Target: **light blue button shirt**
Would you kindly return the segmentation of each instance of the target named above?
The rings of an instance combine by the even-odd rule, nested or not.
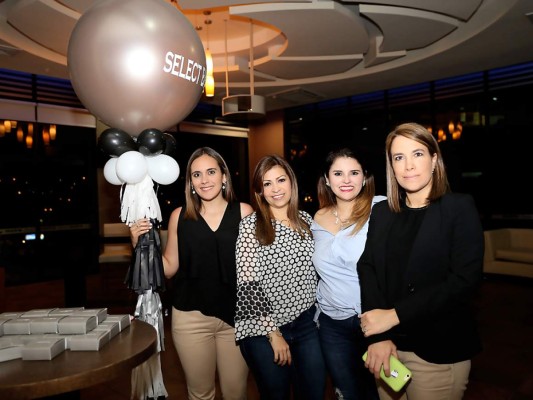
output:
[[[317,290],[317,300],[319,311],[325,313],[333,319],[345,319],[361,313],[361,301],[359,280],[357,272],[357,263],[364,249],[368,228],[368,221],[356,235],[352,235],[353,225],[341,230],[337,234],[333,234],[322,227],[313,220],[311,227],[315,242],[315,251],[313,257],[313,263],[320,277]],[[381,201],[386,200],[386,196],[374,196],[373,205]]]

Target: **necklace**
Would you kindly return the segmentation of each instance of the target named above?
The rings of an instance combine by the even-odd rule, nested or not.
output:
[[[291,227],[291,223],[289,219],[277,219],[277,221],[278,221],[283,225],[289,227]]]
[[[340,228],[342,229],[346,226],[348,226],[350,222],[349,219],[343,220],[343,219],[339,217],[337,208],[335,207],[332,211],[333,216],[334,214],[335,220],[335,225],[339,225],[340,222]]]

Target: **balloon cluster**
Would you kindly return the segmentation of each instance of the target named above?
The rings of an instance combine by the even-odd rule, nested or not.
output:
[[[171,184],[179,177],[179,166],[171,155],[177,146],[172,135],[160,132],[180,123],[194,108],[202,95],[206,74],[206,59],[202,42],[192,24],[171,2],[160,0],[103,0],[95,2],[78,20],[69,39],[67,59],[72,85],[79,99],[89,111],[110,127],[99,136],[99,146],[110,158],[104,166],[104,177],[110,184],[121,185],[121,220],[129,226],[140,218],[150,218],[153,223],[151,230],[141,235],[134,250],[125,283],[140,295],[134,316],[153,325],[159,333],[158,345],[164,344],[163,331],[162,306],[157,291],[164,291],[164,273],[158,229],[162,216],[154,189],[154,181],[163,185]],[[132,398],[158,398],[167,396],[159,363],[143,363],[132,372]]]
[[[177,161],[171,156],[176,148],[176,141],[173,136],[153,128],[143,130],[135,140],[128,133],[116,128],[108,128],[100,135],[98,144],[101,150],[111,157],[106,163],[103,171],[105,179],[110,183],[115,185],[130,184],[136,184],[140,182],[148,175],[156,182],[163,185],[168,185],[177,180],[180,170]]]

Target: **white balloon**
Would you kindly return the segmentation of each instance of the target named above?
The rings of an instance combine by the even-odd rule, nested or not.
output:
[[[144,156],[139,151],[127,151],[118,157],[116,165],[116,172],[119,179],[129,184],[135,184],[141,182],[148,172],[147,164]]]
[[[116,170],[116,166],[118,158],[117,157],[113,157],[108,160],[104,166],[103,172],[104,176],[107,181],[108,182],[114,185],[121,185],[124,183],[117,175]]]
[[[164,154],[160,154],[155,156],[150,157],[146,157],[146,161],[148,166],[148,173],[151,178],[156,182],[163,185],[167,185],[172,183],[176,181],[179,176],[180,170],[179,166],[176,160],[170,156]]]

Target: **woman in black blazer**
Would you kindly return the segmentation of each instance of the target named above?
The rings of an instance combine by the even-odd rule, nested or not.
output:
[[[482,349],[474,318],[470,309],[470,302],[482,278],[484,242],[482,226],[472,197],[465,194],[451,194],[442,157],[437,141],[424,127],[414,123],[407,123],[398,126],[386,139],[388,201],[377,204],[372,210],[365,250],[358,263],[362,301],[361,326],[369,344],[365,366],[378,378],[382,365],[386,375],[390,375],[390,356],[394,355],[412,371],[412,378],[404,392],[395,393],[379,380],[380,399],[406,398],[410,400],[461,399],[467,386],[472,357]]]

